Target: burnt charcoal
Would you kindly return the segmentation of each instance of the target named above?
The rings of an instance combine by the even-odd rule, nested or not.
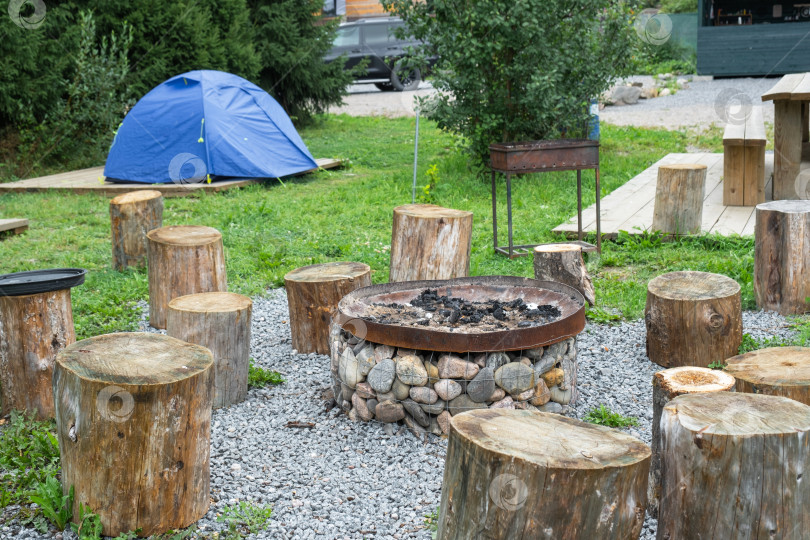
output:
[[[527,310],[528,309],[528,305],[524,303],[523,303],[519,306],[518,307],[518,311],[522,312]]]
[[[473,324],[479,323],[483,318],[484,316],[481,312],[476,312],[469,316],[469,322]]]
[[[424,306],[423,309],[428,312],[435,312],[438,308],[435,306]]]
[[[524,328],[534,326],[534,323],[530,321],[521,321],[517,324],[518,328]]]
[[[493,311],[493,317],[500,321],[505,321],[507,318],[501,306],[497,306]]]
[[[445,318],[450,316],[452,312],[450,310],[446,309],[443,309],[439,311],[440,316],[445,317]]]
[[[423,326],[427,326],[429,323],[429,319],[422,319],[417,321],[416,320],[416,324]]]
[[[457,323],[460,318],[461,314],[459,310],[453,310],[453,311],[447,319],[448,322],[452,324]]]

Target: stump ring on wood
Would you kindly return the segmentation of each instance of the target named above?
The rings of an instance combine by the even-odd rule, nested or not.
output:
[[[111,233],[113,268],[120,271],[130,267],[146,267],[147,247],[147,241],[146,234],[150,231],[161,227],[164,206],[161,192],[154,190],[143,190],[126,193],[118,196],[110,201]]]
[[[737,392],[783,396],[810,406],[810,347],[774,347],[754,351],[728,359],[725,370],[736,378],[736,388]]]

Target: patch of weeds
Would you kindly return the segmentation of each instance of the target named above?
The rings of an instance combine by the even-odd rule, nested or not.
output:
[[[79,523],[70,523],[71,528],[78,536],[80,540],[100,540],[102,532],[102,525],[99,516],[88,507],[80,502],[78,519]]]
[[[428,178],[428,184],[422,186],[421,191],[417,198],[420,203],[431,204],[437,202],[435,190],[439,180],[438,168],[436,164],[432,164],[426,171],[425,173]]]
[[[53,421],[35,421],[33,414],[28,415],[12,410],[9,422],[0,433],[0,503],[3,507],[14,504],[24,505],[29,502],[29,496],[39,484],[45,483],[49,478],[55,479],[60,467],[60,460],[58,442],[55,433],[55,425]]]
[[[50,476],[43,482],[36,486],[34,492],[29,497],[30,502],[39,505],[39,510],[59,531],[63,532],[73,515],[72,511],[74,496],[74,489],[72,485],[67,495],[63,494],[61,483],[54,476]]]
[[[434,540],[437,536],[439,515],[439,506],[432,513],[424,515],[424,522],[428,529],[431,533]]]
[[[188,528],[178,531],[171,530],[155,535],[150,536],[150,540],[184,540],[190,538],[198,532],[197,526],[192,526]],[[127,533],[123,533],[128,535],[134,533],[129,532]],[[136,535],[131,538],[138,537]],[[129,536],[124,538],[130,538]]]
[[[255,365],[253,360],[251,357],[250,361],[248,377],[248,386],[251,388],[265,388],[268,384],[273,385],[278,385],[284,383],[285,379],[276,371],[267,370]]]
[[[711,369],[716,370],[723,370],[728,365],[722,361],[713,361],[712,363],[708,364],[707,368]]]
[[[238,540],[249,534],[255,534],[266,528],[271,518],[272,510],[270,506],[252,504],[241,500],[238,504],[226,506],[223,510],[222,514],[217,517],[217,521],[227,523],[229,529],[222,537],[231,540]]]
[[[608,310],[598,306],[588,307],[586,315],[591,322],[603,324],[617,324],[622,318],[620,314],[616,313],[612,310]]]
[[[634,234],[624,230],[619,230],[615,243],[624,247],[629,251],[637,249],[646,249],[659,247],[666,235],[660,231],[640,231]]]
[[[737,354],[743,354],[765,348],[776,347],[799,346],[807,346],[808,338],[807,336],[802,337],[802,330],[801,322],[798,326],[794,323],[791,327],[799,331],[799,337],[794,339],[785,339],[779,336],[774,336],[769,338],[761,339],[754,338],[748,333],[743,334],[741,343]],[[810,321],[805,324],[804,332],[810,335]]]
[[[634,417],[627,417],[612,411],[603,404],[600,404],[599,407],[593,408],[584,416],[584,421],[595,424],[600,425],[617,428],[621,428],[631,426],[638,426],[638,420]]]

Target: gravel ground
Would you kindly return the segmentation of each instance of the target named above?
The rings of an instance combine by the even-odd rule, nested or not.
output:
[[[361,424],[349,421],[337,408],[327,413],[319,394],[329,385],[329,361],[326,356],[297,354],[291,347],[286,297],[282,288],[254,301],[252,357],[259,366],[281,372],[288,382],[277,387],[250,391],[246,402],[213,412],[211,466],[212,507],[197,526],[205,533],[224,529],[216,520],[217,513],[226,505],[244,500],[273,505],[273,516],[268,530],[252,538],[325,539],[431,539],[423,518],[437,508],[440,498],[446,440],[433,436],[422,442],[403,430],[393,434],[378,423]],[[581,419],[589,409],[603,402],[616,412],[639,418],[639,427],[625,430],[650,444],[652,410],[650,384],[652,375],[659,368],[647,360],[644,347],[645,335],[643,320],[612,326],[589,324],[580,336],[578,382],[581,397],[569,414]],[[789,335],[784,318],[771,312],[744,312],[744,331],[757,338]],[[32,530],[21,530],[14,521],[0,528],[0,538],[59,538],[63,535],[42,535]],[[647,540],[655,537],[655,521],[648,519],[641,538]],[[314,429],[285,428],[289,421],[313,422]],[[72,533],[65,533],[64,539],[75,538]],[[143,330],[152,330],[143,322]]]

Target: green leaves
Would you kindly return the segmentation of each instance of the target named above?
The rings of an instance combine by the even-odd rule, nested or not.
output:
[[[245,501],[241,501],[236,504],[227,506],[223,510],[222,514],[217,517],[217,522],[224,522],[228,524],[228,531],[225,533],[224,538],[236,540],[242,538],[248,534],[255,534],[265,529],[271,518],[272,510],[270,506],[252,504]]]
[[[598,405],[600,406],[590,410],[582,420],[594,424],[617,428],[620,428],[638,425],[638,420],[634,417],[626,417],[618,413],[613,412],[603,404]]]
[[[63,531],[72,517],[72,510],[74,495],[74,489],[72,485],[67,495],[63,494],[62,487],[59,481],[53,476],[49,476],[44,482],[37,485],[34,492],[30,497],[30,502],[35,503],[39,506],[41,512],[59,531]]]
[[[268,384],[273,385],[278,385],[284,383],[285,379],[276,371],[265,370],[265,369],[254,365],[253,359],[251,357],[250,361],[248,377],[248,386],[251,388],[265,388]]]

